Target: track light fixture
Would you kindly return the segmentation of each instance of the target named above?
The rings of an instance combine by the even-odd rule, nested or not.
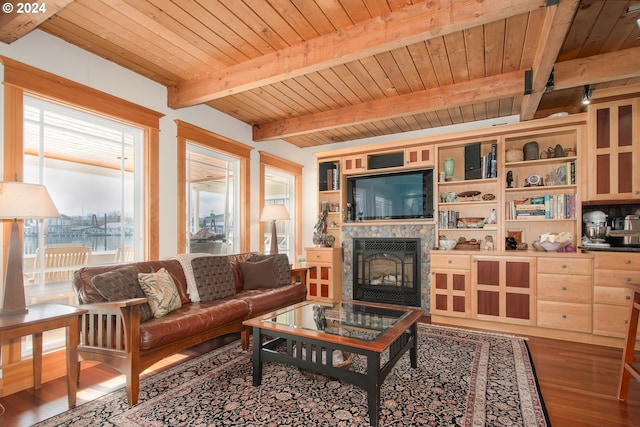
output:
[[[590,104],[592,95],[592,90],[589,85],[585,85],[583,90],[582,101],[583,105],[587,105]]]

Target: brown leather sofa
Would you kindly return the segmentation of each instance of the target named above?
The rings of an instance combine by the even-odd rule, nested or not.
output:
[[[82,319],[80,343],[78,347],[79,360],[94,360],[109,364],[125,375],[128,402],[132,405],[138,402],[140,373],[161,359],[206,340],[234,333],[240,333],[243,349],[248,349],[250,331],[242,325],[243,320],[305,300],[306,296],[305,269],[291,269],[291,284],[274,288],[245,290],[241,271],[237,266],[237,261],[248,261],[255,253],[228,255],[234,269],[235,295],[207,302],[190,302],[187,280],[181,263],[175,259],[103,266],[87,266],[75,272],[73,286],[81,306],[89,311]],[[146,302],[146,297],[107,302],[93,285],[92,279],[97,275],[132,265],[141,273],[157,272],[163,267],[168,271],[176,285],[182,306],[162,317],[140,323],[140,306]]]

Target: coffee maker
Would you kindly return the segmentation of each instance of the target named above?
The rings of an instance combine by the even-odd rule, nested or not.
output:
[[[607,224],[607,214],[601,211],[594,211],[583,214],[584,230],[584,235],[582,241],[582,245],[588,247],[608,247],[611,245],[605,242],[608,233]]]

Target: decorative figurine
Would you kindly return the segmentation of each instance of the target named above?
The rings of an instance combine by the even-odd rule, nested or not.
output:
[[[512,171],[508,171],[507,173],[506,180],[507,184],[507,188],[514,188],[512,187],[513,177],[513,173]]]

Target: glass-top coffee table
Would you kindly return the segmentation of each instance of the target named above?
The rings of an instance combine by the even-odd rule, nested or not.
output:
[[[245,321],[244,325],[253,328],[253,386],[260,386],[262,379],[262,363],[267,362],[278,362],[292,365],[351,383],[367,391],[370,422],[372,426],[377,426],[380,406],[380,386],[397,361],[409,349],[411,366],[417,368],[417,321],[423,314],[422,309],[352,301],[332,302],[306,301]],[[366,368],[363,373],[340,365],[341,358],[335,358],[334,353],[362,355],[366,361]]]

